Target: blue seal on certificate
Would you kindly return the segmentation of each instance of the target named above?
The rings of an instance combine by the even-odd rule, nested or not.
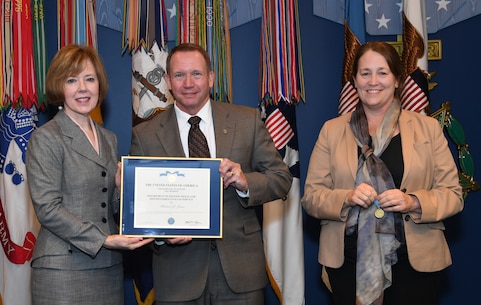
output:
[[[175,223],[175,219],[172,217],[171,216],[168,220],[168,223],[171,225]]]

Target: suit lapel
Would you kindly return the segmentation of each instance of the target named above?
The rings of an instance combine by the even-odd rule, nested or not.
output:
[[[344,148],[347,153],[347,162],[353,178],[355,180],[357,175],[358,159],[359,159],[358,152],[358,148],[353,132],[352,132],[349,124],[350,122],[350,116],[346,121],[345,125],[345,129],[344,131],[346,139],[345,143],[346,147]],[[352,143],[354,143],[354,147],[352,147]]]
[[[409,176],[409,171],[412,167],[413,159],[414,135],[414,128],[411,119],[407,115],[407,113],[403,110],[401,113],[399,120],[399,125],[401,137],[401,142],[403,157],[404,167],[404,171],[402,180],[401,184],[401,188],[404,188],[404,183],[405,177]]]
[[[77,124],[70,119],[63,111],[59,111],[59,113],[55,116],[55,120],[59,121],[59,125],[62,130],[63,136],[70,138],[71,146],[72,150],[79,154],[100,165],[105,166],[107,160],[102,160],[99,155],[94,149],[84,133],[82,131]],[[109,146],[107,142],[105,142],[103,134],[100,133],[98,127],[97,130],[100,149],[108,149]]]
[[[107,141],[107,136],[104,134],[105,130],[101,128],[99,128],[97,124],[95,124],[98,136],[99,146],[99,150],[100,154],[98,156],[96,153],[94,149],[92,147],[92,150],[99,161],[98,163],[102,165],[105,165],[110,161],[106,159],[112,156],[118,156],[118,152],[113,152],[111,151],[112,147],[111,145],[112,144]]]
[[[159,127],[156,133],[157,138],[161,145],[165,150],[167,156],[178,157],[182,156],[186,157],[184,152],[180,138],[180,134],[178,128],[178,124],[174,109],[174,107],[171,107],[166,110],[164,115],[159,118]]]
[[[215,136],[216,144],[216,156],[219,158],[229,158],[234,139],[235,125],[235,120],[228,118],[232,118],[232,114],[225,110],[227,109],[218,104],[220,102],[211,102],[212,108],[213,120]]]

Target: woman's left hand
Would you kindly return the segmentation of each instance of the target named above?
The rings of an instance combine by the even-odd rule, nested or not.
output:
[[[132,237],[124,235],[115,234],[113,235],[108,235],[103,245],[106,248],[110,249],[129,250],[133,250],[145,245],[153,241],[155,239],[151,238]]]
[[[121,184],[121,162],[118,162],[117,167],[117,169],[115,178],[115,182],[117,187],[120,188]]]
[[[420,204],[418,200],[415,196],[407,194],[399,189],[390,189],[378,195],[376,198],[380,207],[387,212],[398,212],[402,213],[415,212],[420,212]]]

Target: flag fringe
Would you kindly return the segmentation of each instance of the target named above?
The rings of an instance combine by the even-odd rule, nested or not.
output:
[[[142,300],[140,294],[140,292],[134,280],[133,279],[134,291],[136,299],[138,305],[152,305],[156,302],[155,301],[154,289],[152,288],[147,295],[143,301]]]

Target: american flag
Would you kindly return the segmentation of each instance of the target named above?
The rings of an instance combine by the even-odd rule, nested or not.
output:
[[[273,139],[275,145],[278,150],[284,147],[290,140],[294,136],[294,132],[290,126],[289,123],[281,112],[278,108],[272,112],[267,118],[265,122],[265,125],[270,134]]]
[[[420,112],[426,114],[429,104],[429,88],[427,75],[428,71],[427,48],[426,10],[424,0],[404,0],[403,5],[403,44],[402,61],[405,74],[407,77],[405,80],[403,90],[401,94],[401,106],[405,109],[411,111]]]
[[[302,217],[302,209],[300,203],[300,176],[299,149],[296,128],[296,104],[289,104],[281,100],[277,105],[263,102],[260,107],[263,115],[266,119],[265,124],[277,148],[293,177],[292,185],[286,200],[281,199],[270,202],[263,205],[263,238],[266,257],[266,264],[272,289],[280,300],[280,304],[289,305],[305,305],[304,261]]]
[[[340,115],[348,113],[354,110],[358,102],[359,96],[351,80],[352,78],[352,67],[355,55],[361,44],[365,43],[365,17],[363,12],[364,4],[362,1],[354,0],[346,0],[346,6],[344,26],[344,58],[342,78],[342,89],[340,95],[338,107],[338,114]]]

